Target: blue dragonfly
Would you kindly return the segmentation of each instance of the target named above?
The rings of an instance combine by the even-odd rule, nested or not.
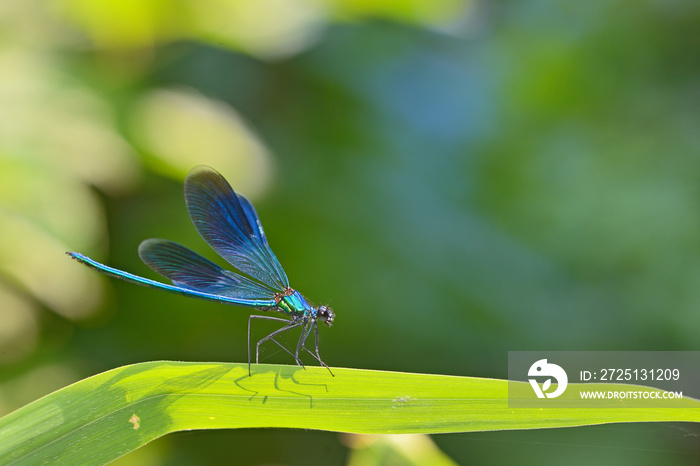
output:
[[[285,272],[270,247],[256,211],[248,200],[235,192],[221,174],[209,167],[200,166],[193,169],[186,178],[184,186],[185,198],[188,212],[197,230],[204,239],[218,254],[240,272],[235,272],[225,269],[187,248],[174,242],[163,239],[146,239],[139,245],[138,252],[143,262],[156,272],[170,280],[172,285],[145,278],[107,266],[77,252],[66,252],[75,260],[101,273],[133,283],[205,300],[252,307],[260,311],[278,311],[285,317],[250,315],[248,322],[248,363],[250,376],[251,352],[251,322],[255,319],[285,322],[283,326],[256,342],[255,360],[258,364],[260,345],[271,340],[294,358],[297,364],[304,367],[299,353],[304,349],[334,375],[320,357],[318,322],[333,325],[335,314],[329,306],[312,307],[299,292],[291,288]],[[293,353],[276,339],[280,334],[301,327],[301,334]],[[314,352],[307,348],[306,343],[313,331],[315,342]]]

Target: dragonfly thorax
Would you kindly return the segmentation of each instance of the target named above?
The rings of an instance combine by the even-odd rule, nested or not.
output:
[[[299,292],[291,288],[287,288],[284,292],[277,294],[275,298],[276,302],[276,306],[279,311],[294,317],[306,317],[313,313],[314,309]]]

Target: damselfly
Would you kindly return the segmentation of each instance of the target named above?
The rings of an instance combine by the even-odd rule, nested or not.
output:
[[[162,239],[146,239],[138,248],[139,257],[153,270],[172,281],[172,285],[145,278],[107,266],[77,252],[67,252],[72,258],[101,273],[137,284],[210,301],[253,307],[260,311],[276,311],[284,314],[284,318],[271,316],[251,315],[248,321],[248,363],[250,376],[251,353],[250,334],[253,319],[284,321],[285,325],[256,342],[255,360],[258,364],[260,345],[268,341],[272,341],[293,357],[298,365],[304,367],[299,354],[305,350],[331,372],[320,356],[318,322],[332,326],[335,314],[329,306],[312,307],[298,291],[291,288],[285,272],[270,247],[256,211],[250,202],[243,196],[235,193],[227,181],[214,169],[207,167],[195,167],[186,178],[184,188],[188,212],[197,230],[204,239],[219,255],[239,271],[227,270],[185,247],[171,241]],[[302,332],[293,353],[276,339],[280,334],[299,327]],[[313,331],[315,341],[314,352],[307,348],[305,344]]]

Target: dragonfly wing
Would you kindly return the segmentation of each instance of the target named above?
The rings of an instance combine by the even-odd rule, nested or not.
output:
[[[238,193],[237,195],[238,200],[244,212],[249,223],[253,228],[256,236],[259,240],[266,245],[268,244],[261,222],[257,213],[253,206],[248,199]]]
[[[229,184],[218,172],[208,167],[197,167],[188,174],[185,183],[185,197],[189,214],[198,232],[215,251],[228,262],[242,272],[279,291],[289,287],[287,276],[268,244],[257,214],[249,201],[235,193]]]
[[[138,250],[140,258],[152,269],[161,275],[169,279],[177,286],[210,294],[223,296],[229,298],[245,300],[274,300],[275,291],[246,277],[224,269],[198,254],[185,247],[171,241],[160,239],[148,239],[141,243]]]

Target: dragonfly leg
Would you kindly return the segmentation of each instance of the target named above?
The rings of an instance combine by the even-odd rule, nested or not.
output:
[[[301,348],[306,349],[305,345],[312,328],[316,326],[314,322],[314,324],[309,324],[308,329],[303,328],[296,349],[295,354],[295,358],[299,360],[299,355]]]
[[[273,342],[295,359],[296,363],[305,369],[304,363],[299,358],[283,345],[273,337],[277,335],[289,330],[297,327],[304,324],[301,323],[293,322],[288,325],[284,327],[273,332],[257,342],[256,347],[256,364],[258,363],[259,355],[259,347],[265,342],[269,340]]]
[[[314,324],[315,336],[315,353],[310,351],[305,345],[306,341],[304,341],[303,349],[307,351],[312,356],[324,367],[328,370],[331,375],[334,376],[328,365],[323,362],[320,356],[319,351],[319,335],[318,326]]]
[[[295,358],[299,359],[299,353],[301,349],[301,348],[305,347],[305,344],[308,337],[312,329],[313,325],[310,325],[308,329],[308,330],[303,331],[298,342],[295,353]]]
[[[251,327],[252,319],[258,319],[278,321],[285,322],[287,325],[273,332],[257,342],[256,345],[256,365],[259,360],[259,348],[261,344],[269,340],[271,340],[292,356],[299,365],[304,366],[301,360],[274,338],[276,335],[297,327],[304,324],[301,320],[291,322],[287,319],[269,316],[264,316],[252,315],[249,317],[248,330],[248,354],[249,376],[251,375],[251,356],[250,351],[251,347],[250,343]]]

